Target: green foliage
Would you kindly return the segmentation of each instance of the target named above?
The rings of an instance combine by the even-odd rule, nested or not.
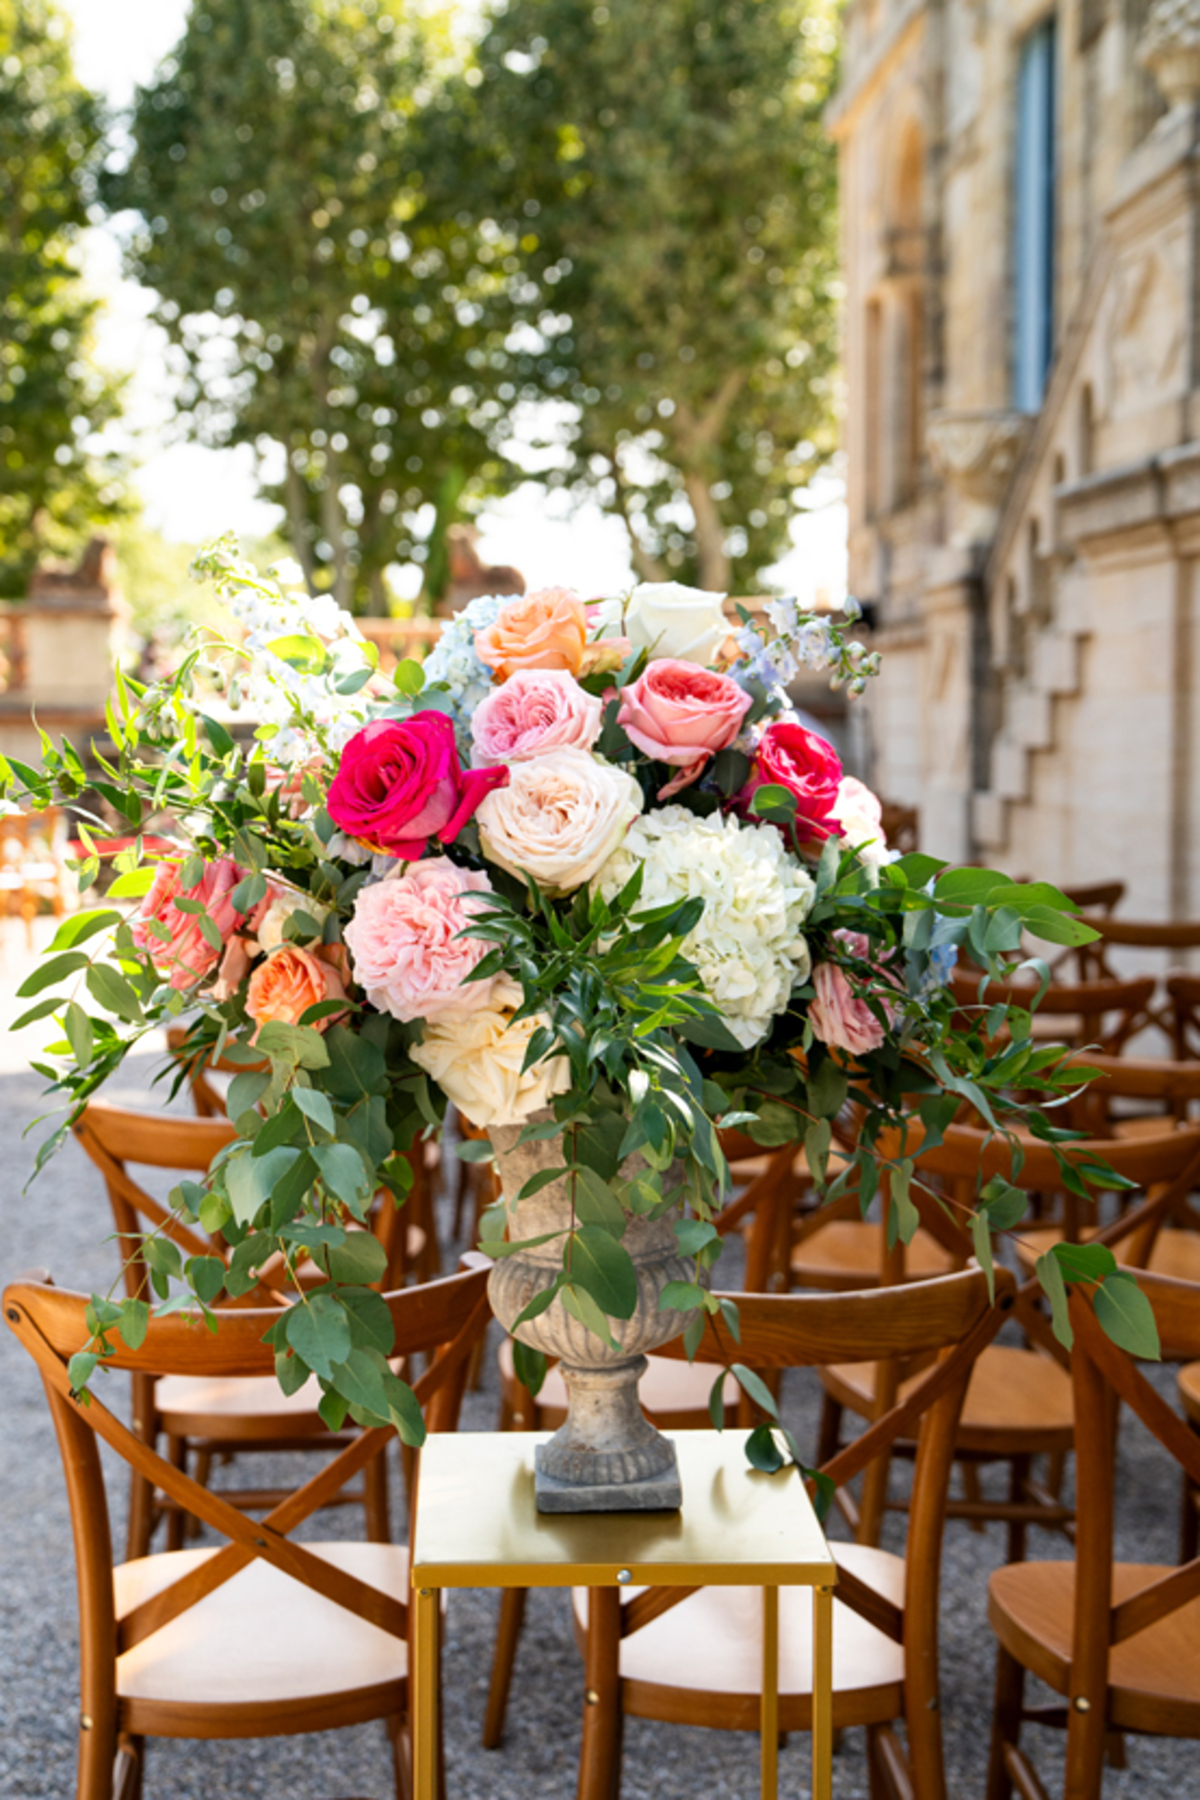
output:
[[[79,235],[87,221],[91,161],[99,141],[101,123],[95,102],[74,77],[66,19],[48,0],[0,0],[0,356],[0,598],[24,598],[32,569],[43,554],[73,552],[95,524],[116,518],[123,509],[120,460],[100,445],[99,434],[119,410],[119,386],[90,362],[90,343],[97,303],[85,294],[75,260]]]
[[[835,72],[837,6],[826,0],[607,0],[514,0],[491,13],[475,62],[452,90],[453,105],[431,116],[427,179],[440,217],[474,217],[514,242],[526,283],[519,301],[529,327],[513,384],[518,397],[568,402],[577,418],[548,476],[625,520],[640,577],[697,579],[709,589],[753,592],[759,571],[786,547],[797,495],[835,444],[831,401],[835,343],[835,155],[820,118]]]

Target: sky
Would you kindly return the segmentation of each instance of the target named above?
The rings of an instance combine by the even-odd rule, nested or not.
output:
[[[171,385],[163,333],[148,320],[153,296],[121,275],[119,241],[106,225],[88,231],[84,254],[85,277],[106,303],[97,341],[97,356],[108,366],[131,374],[124,427],[138,464],[135,482],[144,502],[146,522],[172,541],[198,544],[231,529],[244,539],[268,535],[281,516],[278,509],[257,497],[252,448],[216,451],[183,441],[171,418]],[[619,590],[632,580],[624,527],[592,505],[571,509],[567,499],[530,482],[485,509],[479,519],[482,560],[519,566],[529,586],[562,585],[593,593]],[[75,27],[75,62],[80,78],[117,110],[129,106],[135,87],[146,82],[182,31],[190,0],[59,0]],[[836,604],[845,591],[846,515],[839,482],[827,477],[813,493],[813,510],[792,526],[794,549],[769,573],[771,586],[796,593],[805,604],[817,599]]]

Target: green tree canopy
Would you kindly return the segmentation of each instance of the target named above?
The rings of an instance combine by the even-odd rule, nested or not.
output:
[[[95,102],[73,76],[67,23],[46,0],[0,0],[0,597],[22,598],[39,555],[72,551],[94,525],[116,516],[123,508],[119,460],[99,447],[98,434],[119,410],[118,386],[88,361],[96,303],[83,291],[75,260],[77,239],[86,222],[87,174],[101,131]]]
[[[461,172],[470,169],[469,204],[520,245],[529,340],[520,361],[519,393],[571,403],[566,461],[554,478],[625,518],[638,571],[646,578],[680,575],[745,592],[785,546],[796,496],[833,445],[831,378],[835,353],[835,160],[820,119],[836,65],[836,6],[829,0],[511,0],[493,16],[447,113],[433,117],[442,145],[429,162],[429,179],[450,181],[438,198],[445,212],[464,206]]]
[[[381,606],[385,566],[412,556],[422,560],[457,507],[501,472],[488,438],[500,405],[487,397],[494,309],[507,285],[499,242],[480,242],[451,216],[436,231],[424,226],[413,120],[436,99],[449,47],[444,23],[393,0],[196,0],[182,41],[135,103],[132,157],[105,185],[107,203],[141,215],[130,244],[129,271],[160,294],[158,311],[184,370],[180,406],[195,436],[216,446],[250,441],[269,460],[270,446],[283,446],[284,474],[271,492],[286,508],[293,544],[313,589],[331,589],[344,604]]]

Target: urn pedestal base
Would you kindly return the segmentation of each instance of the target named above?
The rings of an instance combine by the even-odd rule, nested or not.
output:
[[[594,1368],[560,1365],[571,1404],[568,1416],[553,1438],[535,1451],[535,1494],[538,1511],[545,1513],[678,1510],[683,1500],[674,1444],[646,1419],[638,1401],[637,1384],[646,1367],[646,1358],[638,1354],[615,1365]]]

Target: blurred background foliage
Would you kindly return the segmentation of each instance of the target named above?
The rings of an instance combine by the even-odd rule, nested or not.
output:
[[[387,611],[389,568],[420,564],[430,601],[445,587],[445,530],[533,475],[622,519],[638,573],[749,593],[787,545],[798,497],[835,446],[836,169],[820,118],[836,74],[838,0],[511,0],[488,11],[387,0],[194,0],[182,38],[110,131],[72,75],[67,37],[48,0],[0,0],[0,191],[18,227],[0,246],[0,592],[19,595],[35,554],[64,549],[121,509],[119,469],[99,441],[121,395],[86,355],[92,304],[73,270],[72,244],[93,205],[120,223],[129,273],[152,290],[178,373],[178,428],[208,446],[253,445],[266,494],[285,508],[287,541],[311,583],[359,611]],[[126,525],[121,552],[148,594],[173,585],[173,558]]]

